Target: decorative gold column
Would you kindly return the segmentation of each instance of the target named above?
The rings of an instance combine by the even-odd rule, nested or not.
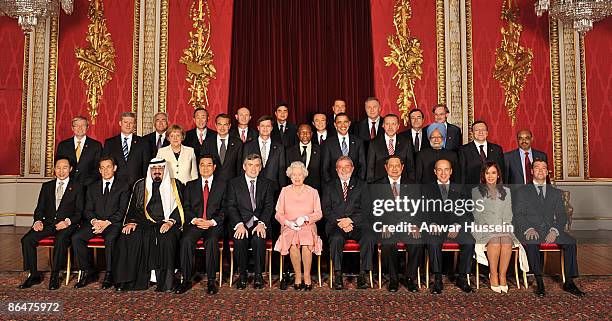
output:
[[[560,67],[558,21],[549,17],[549,37],[550,51],[551,73],[552,119],[553,154],[554,170],[554,176],[555,180],[559,180],[563,178],[563,161],[562,126],[561,103],[561,92]]]
[[[565,138],[563,142],[565,149],[564,153],[566,158],[564,169],[568,178],[576,178],[580,177],[580,172],[579,168],[580,164],[578,127],[577,93],[575,35],[574,30],[568,26],[562,25],[563,53],[563,67],[564,83],[562,87],[562,107],[565,113],[564,122],[562,125],[564,132]]]
[[[582,114],[582,125],[583,153],[583,175],[585,179],[590,179],[589,162],[589,140],[588,117],[588,105],[587,94],[585,50],[585,42],[584,35],[580,35],[579,38],[580,80],[581,78],[580,87],[580,91]]]
[[[446,104],[446,60],[445,27],[445,11],[444,0],[436,0],[436,36],[437,58],[437,74],[438,96],[438,104]],[[427,110],[431,106],[427,106],[422,109]]]

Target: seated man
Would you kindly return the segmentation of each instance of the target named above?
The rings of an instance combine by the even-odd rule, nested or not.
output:
[[[515,234],[526,246],[529,268],[534,273],[537,283],[536,294],[542,298],[545,294],[544,284],[541,276],[542,270],[539,247],[541,243],[556,243],[564,250],[564,263],[566,280],[562,290],[581,297],[584,293],[573,283],[573,278],[578,277],[578,270],[576,248],[576,240],[564,231],[567,223],[567,215],[562,196],[562,192],[546,182],[548,172],[547,163],[540,159],[535,159],[532,163],[533,184],[528,184],[522,187],[517,191],[513,207],[514,217]]]
[[[247,273],[249,244],[252,249],[254,257],[254,288],[259,289],[264,288],[264,280],[262,274],[264,269],[265,259],[267,229],[270,225],[270,221],[274,211],[274,203],[275,183],[263,177],[258,177],[262,167],[261,155],[256,154],[248,154],[242,163],[245,175],[234,178],[228,184],[226,192],[225,207],[229,222],[229,226],[235,231],[233,236],[236,252],[237,264],[240,274],[239,282],[236,287],[241,290],[246,288],[248,275]]]
[[[116,286],[116,290],[120,292],[128,290],[145,290],[149,288],[149,282],[152,278],[150,273],[154,270],[157,283],[156,292],[164,292],[172,290],[174,279],[175,259],[180,238],[180,228],[184,221],[184,213],[181,200],[183,192],[183,185],[171,178],[165,160],[155,158],[150,161],[147,176],[137,181],[134,185],[129,207],[122,233],[117,240],[112,265],[113,276]]]
[[[84,272],[74,288],[81,288],[97,279],[95,268],[91,266],[87,244],[90,239],[97,235],[104,237],[106,265],[106,273],[102,285],[102,289],[108,289],[113,285],[112,276],[112,253],[115,242],[120,233],[130,197],[130,189],[127,183],[115,178],[116,166],[114,159],[105,155],[99,162],[99,169],[102,179],[89,185],[87,189],[83,223],[80,228],[72,237],[72,245],[75,257],[79,267]]]
[[[353,175],[354,168],[352,160],[347,156],[340,156],[336,162],[336,170],[338,177],[323,185],[323,198],[322,203],[323,213],[327,220],[326,231],[330,245],[330,254],[334,267],[334,289],[339,290],[343,289],[342,268],[343,249],[346,239],[352,239],[358,241],[360,246],[360,273],[357,284],[358,289],[364,289],[368,287],[366,276],[372,268],[372,258],[375,248],[375,237],[367,218],[367,214],[363,212],[363,207],[367,201],[367,187],[364,181]]]
[[[200,178],[187,183],[184,195],[184,206],[187,225],[186,223],[180,243],[180,259],[183,282],[174,292],[181,295],[190,288],[195,258],[196,243],[201,237],[204,241],[208,285],[207,292],[212,295],[218,293],[218,288],[215,282],[216,273],[218,269],[219,253],[218,240],[221,236],[223,224],[223,214],[222,204],[227,184],[222,175],[218,177],[213,175],[216,168],[211,154],[205,154],[198,160]]]
[[[446,205],[442,207],[431,206],[424,216],[424,220],[428,228],[424,236],[428,248],[431,270],[434,275],[434,284],[430,291],[434,294],[439,294],[443,291],[442,274],[442,246],[445,241],[459,243],[460,253],[456,284],[463,292],[470,293],[474,291],[467,282],[467,276],[471,270],[471,265],[475,247],[475,240],[471,233],[465,230],[465,222],[473,222],[472,212],[463,212],[447,210]],[[461,186],[449,181],[453,171],[450,160],[440,159],[434,164],[434,171],[438,181],[423,186],[423,194],[426,200],[441,200],[441,204],[451,199],[456,205],[461,200],[466,200],[471,197],[466,196]]]
[[[55,236],[52,270],[49,285],[49,290],[56,290],[60,287],[59,270],[65,268],[71,235],[76,229],[82,213],[83,203],[83,189],[81,185],[69,177],[72,168],[68,158],[60,157],[55,162],[55,179],[42,184],[36,208],[34,212],[34,223],[31,229],[21,238],[24,267],[30,274],[26,281],[19,286],[21,290],[42,282],[42,276],[37,269],[37,246],[39,241],[49,236]]]
[[[388,289],[391,292],[395,292],[399,289],[398,275],[397,271],[398,267],[398,250],[396,245],[399,242],[407,244],[407,249],[409,257],[405,280],[405,285],[410,292],[418,292],[418,288],[414,281],[417,277],[419,263],[422,261],[423,251],[424,248],[419,230],[419,215],[412,216],[402,212],[394,211],[374,218],[375,221],[380,217],[385,224],[394,225],[401,223],[411,223],[415,226],[410,233],[395,233],[384,229],[380,234],[382,246],[381,253],[383,260],[387,263],[390,277]],[[405,166],[400,156],[396,155],[392,155],[387,158],[384,165],[387,176],[376,181],[370,187],[370,194],[373,199],[388,200],[394,200],[399,197],[402,199],[420,199],[420,192],[417,185],[402,184],[402,180],[407,180],[403,175]],[[373,144],[370,149],[374,148]]]

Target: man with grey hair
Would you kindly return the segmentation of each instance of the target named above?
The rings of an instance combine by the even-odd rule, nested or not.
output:
[[[60,158],[64,157],[68,158],[75,168],[71,173],[71,178],[80,183],[84,187],[96,181],[98,177],[97,165],[101,156],[102,150],[102,144],[98,141],[86,135],[88,128],[88,119],[82,116],[77,116],[72,119],[71,125],[74,136],[60,142],[57,147],[57,157]]]
[[[149,155],[157,155],[157,151],[161,148],[169,145],[169,141],[166,135],[166,131],[168,128],[168,115],[164,112],[157,112],[154,117],[154,131],[144,136],[143,139],[146,143],[149,151]]]

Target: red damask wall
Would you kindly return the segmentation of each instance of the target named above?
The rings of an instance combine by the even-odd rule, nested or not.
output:
[[[412,17],[409,22],[409,28],[413,36],[419,39],[423,50],[422,79],[416,81],[414,90],[419,108],[425,112],[425,122],[429,123],[432,119],[430,111],[432,106],[437,103],[437,59],[436,40],[435,1],[411,1]],[[387,41],[387,35],[397,34],[393,22],[393,9],[394,1],[382,0],[371,0],[371,15],[374,58],[374,77],[376,95],[381,102],[383,114],[390,113],[398,113],[398,108],[396,102],[399,92],[396,84],[396,80],[392,78],[397,69],[393,66],[386,67],[383,59],[391,53]]]
[[[502,0],[472,0],[472,7],[473,84],[474,90],[474,118],[486,121],[489,127],[489,140],[502,146],[505,151],[517,148],[516,139],[516,133],[519,129],[527,128],[532,130],[534,137],[533,148],[545,151],[552,160],[552,111],[550,81],[550,53],[548,41],[548,16],[537,17],[534,10],[532,1],[518,1],[520,8],[520,21],[523,26],[520,44],[533,50],[532,72],[527,78],[516,115],[516,123],[514,127],[504,105],[504,92],[499,82],[492,77],[495,64],[495,53],[502,40],[500,29],[503,24],[500,16]]]
[[[596,23],[593,30],[588,32],[585,39],[586,81],[587,85],[589,142],[589,161],[590,177],[597,178],[612,178],[612,166],[610,166],[610,143],[608,138],[610,121],[612,117],[612,65],[609,60],[612,55],[612,18],[608,17],[606,20]]]
[[[0,117],[3,121],[3,128],[2,133],[4,137],[3,142],[0,146],[0,175],[19,175],[20,169],[21,123],[21,108],[23,69],[24,55],[24,35],[19,27],[14,20],[4,16],[0,18],[0,42],[2,45],[2,50],[0,50]]]

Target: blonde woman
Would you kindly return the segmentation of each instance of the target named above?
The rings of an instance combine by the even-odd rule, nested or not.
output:
[[[166,160],[169,171],[172,178],[177,179],[184,184],[190,181],[198,178],[198,170],[196,162],[196,156],[193,148],[181,144],[185,137],[185,133],[182,127],[178,125],[171,125],[166,132],[166,138],[170,141],[170,145],[159,149],[156,157]]]

